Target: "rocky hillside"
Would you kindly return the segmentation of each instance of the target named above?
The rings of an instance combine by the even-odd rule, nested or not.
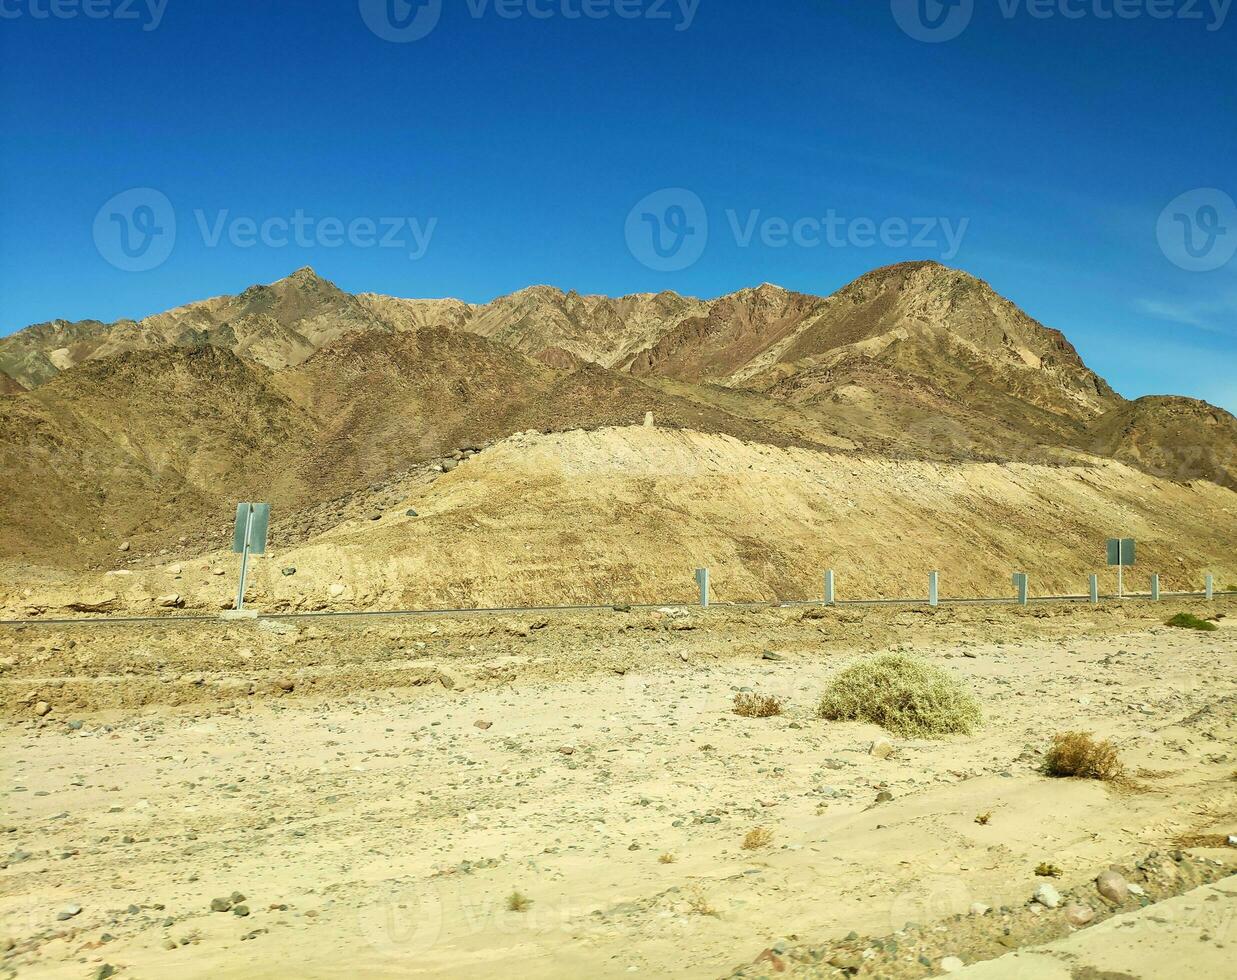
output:
[[[281,281],[134,321],[38,324],[0,341],[0,518],[0,555],[82,566],[105,560],[125,538],[148,553],[171,542],[213,540],[234,501],[250,494],[271,500],[304,533],[321,530],[409,471],[469,447],[483,447],[523,430],[559,431],[638,423],[651,411],[659,427],[724,434],[752,443],[904,459],[1069,465],[1109,457],[1178,482],[1205,479],[1233,488],[1237,474],[1237,418],[1189,398],[1147,398],[1128,403],[1087,367],[1063,335],[1038,323],[977,279],[935,263],[909,263],[876,270],[825,299],[765,285],[706,302],[663,292],[608,299],[535,286],[485,305],[348,294],[306,268]]]

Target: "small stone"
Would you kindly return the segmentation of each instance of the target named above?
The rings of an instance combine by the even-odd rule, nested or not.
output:
[[[773,651],[765,650],[762,655],[762,660],[778,662],[786,660],[784,656]]]
[[[106,980],[116,974],[116,968],[110,964],[104,963],[98,967],[94,974],[94,980]]]
[[[877,794],[875,802],[879,804],[888,802],[893,800],[893,796],[891,792],[887,791],[882,791]]]
[[[232,906],[231,912],[238,917],[248,917],[250,913],[248,906],[243,904]]]
[[[963,961],[958,957],[954,956],[946,956],[940,960],[940,969],[945,973],[953,973],[962,969],[965,965]]]
[[[872,742],[869,750],[869,754],[879,759],[886,759],[894,752],[894,746],[888,740],[880,739]]]
[[[1128,898],[1129,891],[1127,883],[1121,874],[1109,868],[1096,877],[1097,890],[1102,897],[1115,904],[1120,904]]]
[[[333,597],[339,597],[344,593],[345,588],[342,584],[337,582],[330,585],[328,590],[330,595]]]
[[[969,911],[971,916],[982,916],[986,914],[991,910],[990,906],[980,902],[974,902],[970,907]]]
[[[57,915],[57,920],[61,921],[65,921],[73,918],[81,913],[82,907],[74,903],[63,908]]]
[[[1072,926],[1079,927],[1083,926],[1091,922],[1095,917],[1095,912],[1091,907],[1079,904],[1069,905],[1065,910],[1065,918]]]
[[[282,692],[289,693],[295,689],[295,685],[294,681],[288,678],[283,678],[276,681],[276,685]]]
[[[125,540],[119,547],[120,552],[126,552],[130,551],[131,547],[131,543]]]
[[[417,517],[419,516],[418,512],[414,509],[411,508],[405,511],[405,517]]]
[[[231,900],[227,898],[216,898],[211,900],[210,907],[211,911],[216,912],[226,912],[230,910],[232,906]]]
[[[1059,907],[1061,899],[1059,892],[1051,885],[1047,883],[1043,883],[1037,887],[1032,900],[1047,908],[1052,909]]]
[[[1146,896],[1145,890],[1140,886],[1134,883],[1127,883],[1127,887],[1130,893],[1140,897]]]
[[[474,721],[474,727],[483,731],[491,728],[493,723],[489,721],[481,720]]]
[[[295,575],[297,573],[297,569],[293,566],[288,566],[281,569],[281,574],[286,577],[290,577]]]
[[[156,604],[162,608],[181,608],[184,604],[184,599],[178,594],[172,594],[162,595],[156,599]]]
[[[575,748],[569,745],[565,745],[559,747],[557,751],[562,754],[569,756],[574,754]]]
[[[857,974],[862,965],[862,960],[858,955],[847,953],[837,953],[828,961],[829,965],[847,974]]]
[[[36,715],[40,717],[44,717],[52,711],[50,704],[46,701],[40,700],[35,704],[34,709]]]

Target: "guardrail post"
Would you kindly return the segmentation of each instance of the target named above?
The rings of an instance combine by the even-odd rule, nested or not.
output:
[[[1151,599],[1154,601],[1160,601],[1160,579],[1158,574],[1151,574]]]
[[[706,609],[709,607],[710,593],[709,570],[706,568],[697,568],[695,575],[696,580],[699,590],[699,603],[701,607]]]
[[[833,570],[827,570],[824,574],[824,604],[831,606],[835,604],[835,574]]]
[[[1208,573],[1205,577],[1205,598],[1209,601],[1213,599],[1214,591],[1214,576]]]
[[[1097,605],[1099,601],[1099,584],[1098,586],[1099,577],[1096,573],[1089,576],[1089,590],[1090,602]]]
[[[929,598],[928,596],[929,605],[935,607],[939,605],[939,571],[933,571],[929,573]]]
[[[1027,573],[1014,573],[1013,580],[1017,595],[1017,600],[1020,605],[1027,605],[1029,600],[1028,576]]]

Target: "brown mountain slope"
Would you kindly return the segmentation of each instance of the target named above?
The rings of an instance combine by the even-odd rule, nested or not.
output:
[[[111,557],[123,540],[132,540],[134,555],[158,553],[186,535],[193,542],[217,539],[236,501],[250,497],[272,501],[285,525],[318,508],[310,523],[319,528],[341,518],[348,499],[399,478],[418,465],[464,447],[483,446],[522,430],[562,430],[632,423],[652,411],[661,425],[678,428],[697,426],[743,438],[783,444],[807,444],[801,434],[762,422],[758,412],[732,413],[711,403],[590,364],[567,374],[478,335],[439,327],[405,332],[363,330],[327,344],[300,365],[276,372],[221,347],[163,348],[89,360],[31,392],[0,402],[0,555],[64,567],[83,567]]]
[[[0,341],[0,368],[29,388],[45,383],[61,371],[81,363],[131,351],[173,346],[192,347],[206,344],[225,348],[275,369],[300,362],[320,346],[357,329],[389,331],[392,327],[366,304],[305,268],[271,285],[256,285],[235,296],[222,296],[190,304],[136,321],[124,319],[108,325],[93,320],[74,323],[60,320],[37,324]]]
[[[0,554],[37,562],[81,564],[134,536],[153,548],[171,545],[181,529],[206,519],[216,523],[236,501],[254,493],[283,502],[304,496],[296,475],[279,464],[290,455],[311,453],[315,429],[305,413],[270,386],[270,371],[218,347],[131,352],[82,365],[31,392],[0,402]]]
[[[1088,433],[1092,451],[1138,467],[1156,475],[1179,481],[1203,478],[1237,490],[1237,418],[1225,411],[1200,400],[1178,397],[1148,396],[1121,405],[1095,420]]]
[[[27,389],[14,379],[4,372],[0,372],[0,395],[9,395],[23,392]]]
[[[277,369],[294,366],[356,331],[383,336],[442,327],[482,337],[573,377],[584,364],[610,366],[646,381],[632,396],[647,399],[651,390],[673,395],[703,418],[712,412],[744,421],[754,436],[922,456],[1046,461],[1119,451],[1134,464],[1190,477],[1224,478],[1233,443],[1226,426],[1199,428],[1204,444],[1195,454],[1178,448],[1184,435],[1168,423],[1141,425],[1136,449],[1096,422],[1127,404],[1090,370],[1061,334],[1038,323],[976,278],[929,261],[878,268],[825,299],[765,285],[706,302],[667,292],[609,299],[538,286],[477,306],[450,299],[408,300],[369,294],[350,296],[306,268],[274,284],[186,306],[139,321],[40,324],[0,341],[0,368],[32,388],[75,364],[131,349],[211,344]],[[458,364],[449,374],[474,393],[496,352],[487,347],[471,374]],[[479,441],[490,409],[481,407],[470,440]],[[544,398],[534,373],[525,379]],[[327,391],[333,382],[321,376],[316,381]],[[585,410],[578,425],[598,416]],[[514,387],[513,404],[527,397]],[[508,432],[500,425],[487,438]]]

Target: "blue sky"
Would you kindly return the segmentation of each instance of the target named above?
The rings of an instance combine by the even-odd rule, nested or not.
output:
[[[359,0],[309,4],[222,0],[0,0],[0,334],[46,318],[132,318],[279,277],[307,264],[348,290],[483,300],[536,283],[610,294],[669,289],[709,297],[765,281],[825,294],[877,265],[934,258],[972,272],[1073,341],[1088,362],[1127,396],[1182,392],[1237,410],[1237,16],[1227,0],[952,0],[780,0]]]

